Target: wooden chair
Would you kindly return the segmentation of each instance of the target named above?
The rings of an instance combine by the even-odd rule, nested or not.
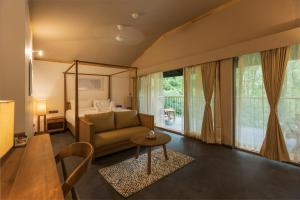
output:
[[[55,157],[56,163],[62,162],[61,163],[64,180],[64,184],[63,182],[62,188],[64,196],[65,197],[70,191],[71,189],[73,199],[78,199],[78,197],[77,192],[76,192],[74,187],[75,183],[77,183],[87,170],[90,162],[91,161],[94,150],[91,144],[86,142],[78,142],[69,145],[63,148]],[[68,175],[67,176],[66,166],[65,168],[64,158],[70,157],[71,156],[75,156],[82,157],[83,159],[75,169]]]

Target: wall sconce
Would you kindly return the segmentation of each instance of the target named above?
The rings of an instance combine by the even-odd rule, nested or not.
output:
[[[40,56],[43,56],[44,52],[41,50],[35,50],[37,51],[32,51],[32,53],[36,53]]]

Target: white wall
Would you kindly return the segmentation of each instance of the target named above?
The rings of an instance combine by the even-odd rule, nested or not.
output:
[[[29,78],[30,80],[29,62],[32,62],[32,55],[29,53],[25,53],[25,132],[26,132],[28,136],[33,136],[34,131],[33,122],[34,113],[33,104],[33,97],[29,95]],[[25,49],[29,50],[32,49],[32,31],[30,25],[30,17],[29,10],[28,1],[26,1],[25,10]]]
[[[31,47],[31,34],[29,22],[29,17],[28,2],[25,0],[1,0],[0,3],[0,75],[0,99],[10,99],[15,101],[15,133],[19,133],[26,132],[27,135],[32,135],[32,118],[31,99],[28,95],[28,63],[30,58],[30,54],[25,55],[25,49]]]
[[[66,63],[50,62],[44,61],[34,60],[33,65],[34,72],[33,77],[33,96],[36,98],[44,98],[48,99],[48,106],[49,110],[59,110],[59,114],[63,115],[64,109],[63,102],[64,104],[64,83],[63,72],[71,65]],[[127,97],[129,94],[129,83],[128,78],[118,77],[114,77],[112,85],[112,101],[119,104],[124,105],[125,94]],[[102,98],[104,99],[107,98],[108,92],[108,78],[104,78],[104,86],[102,91],[97,91],[97,93],[89,91],[80,91],[79,95],[81,99]],[[68,99],[74,99],[75,90],[74,89],[74,75],[68,75],[67,82]],[[99,73],[102,71],[100,70],[96,72],[96,68],[93,73]],[[94,71],[89,71],[90,74]],[[81,72],[87,72],[82,70],[81,70]],[[85,67],[79,67],[82,69]],[[90,75],[85,77],[91,77]],[[94,78],[96,76],[91,76]]]
[[[100,83],[103,84],[100,89],[95,89],[81,90],[79,84],[79,106],[81,101],[90,101],[92,107],[92,101],[95,99],[107,99],[108,97],[108,87],[109,81],[108,77],[104,76],[97,76],[83,75],[79,75],[79,80],[80,78],[89,79],[98,79],[102,82]],[[68,101],[71,100],[75,100],[75,75],[73,75],[69,74],[68,76],[67,74],[67,93]],[[93,73],[97,73],[95,72],[90,72]]]
[[[139,67],[139,74],[151,73],[157,71],[168,70],[191,65],[203,63],[214,60],[218,60],[240,55],[246,53],[284,46],[300,42],[300,0],[242,0],[235,4],[221,11],[206,17],[185,27],[165,36],[150,48],[138,59],[133,64],[133,66]]]
[[[61,63],[57,63],[41,61],[33,60],[33,95],[36,99],[40,98],[44,98],[48,99],[48,110],[58,110],[60,115],[64,115],[64,108],[63,104],[64,100],[64,79],[63,72],[71,65],[69,64]]]
[[[130,84],[128,77],[112,77],[112,89],[111,93],[112,101],[113,101],[117,104],[121,105],[124,107],[128,106],[125,104],[127,103],[126,99],[129,95],[130,91]]]

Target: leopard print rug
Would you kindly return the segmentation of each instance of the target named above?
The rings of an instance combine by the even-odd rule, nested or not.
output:
[[[149,176],[147,173],[147,153],[140,155],[138,159],[132,158],[111,166],[99,169],[99,172],[114,189],[120,194],[124,197],[128,197],[133,194],[154,183],[160,179],[172,173],[188,164],[194,160],[192,157],[183,154],[169,149],[167,150],[169,159],[166,162],[162,148],[160,148],[152,151],[152,156],[151,173]]]

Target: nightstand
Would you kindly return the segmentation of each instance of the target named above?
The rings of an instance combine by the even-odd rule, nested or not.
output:
[[[63,116],[57,116],[53,117],[47,117],[46,128],[46,132],[50,133],[59,132],[63,132],[65,129],[65,120]]]

